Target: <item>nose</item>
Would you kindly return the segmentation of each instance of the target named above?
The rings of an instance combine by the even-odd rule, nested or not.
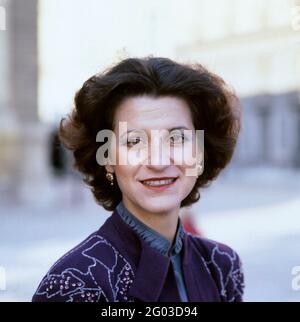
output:
[[[158,138],[154,138],[151,142],[151,143],[148,149],[148,160],[147,167],[151,169],[159,170],[163,170],[163,169],[168,167],[171,163],[170,156],[170,149],[169,149],[167,144],[160,142],[163,141]]]

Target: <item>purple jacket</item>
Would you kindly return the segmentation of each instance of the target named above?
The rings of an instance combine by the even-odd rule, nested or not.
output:
[[[98,231],[93,233],[78,245],[63,256],[52,266],[41,282],[31,301],[63,301],[74,302],[81,301],[96,302],[100,301],[117,302],[131,302],[135,301],[152,302],[162,301],[179,302],[180,299],[170,258],[159,253],[147,243],[127,225],[115,210]],[[241,262],[236,252],[226,245],[207,239],[194,236],[185,232],[183,238],[183,255],[182,268],[187,290],[189,301],[242,301],[244,285],[244,279]]]

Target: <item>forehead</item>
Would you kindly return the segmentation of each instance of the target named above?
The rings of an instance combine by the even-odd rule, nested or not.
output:
[[[139,129],[166,129],[178,126],[185,126],[192,129],[193,127],[192,117],[190,109],[186,101],[180,98],[169,96],[153,97],[144,95],[146,96],[138,96],[125,99],[117,108],[115,116],[115,126],[116,128],[119,122],[128,122],[128,130],[132,127]]]

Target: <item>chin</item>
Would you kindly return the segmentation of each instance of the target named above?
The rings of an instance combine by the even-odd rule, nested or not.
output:
[[[171,211],[180,207],[180,204],[176,203],[178,202],[173,202],[166,200],[167,201],[158,200],[156,201],[152,199],[153,200],[145,200],[142,205],[143,208],[150,212],[156,213],[167,212]]]

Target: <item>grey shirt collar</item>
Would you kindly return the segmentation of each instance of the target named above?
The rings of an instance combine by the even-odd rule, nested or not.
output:
[[[165,237],[142,222],[127,209],[122,201],[116,207],[119,214],[123,219],[132,229],[138,233],[140,237],[144,239],[148,244],[162,254],[166,256],[174,255],[180,253],[182,246],[182,239],[185,232],[180,218],[178,218],[178,223],[176,235],[174,242],[171,248],[171,242],[165,238]]]

